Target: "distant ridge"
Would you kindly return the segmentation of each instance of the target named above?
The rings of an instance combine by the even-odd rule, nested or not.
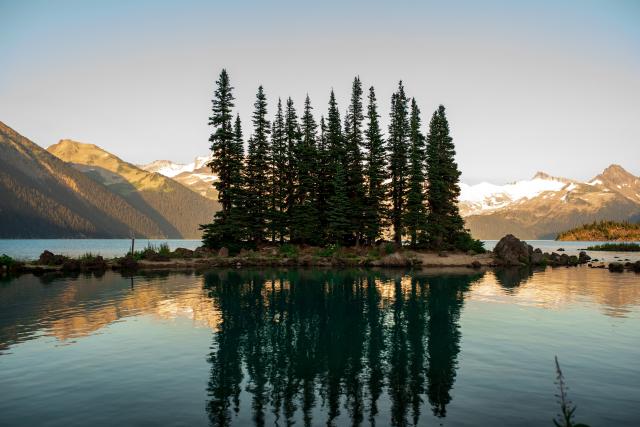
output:
[[[0,238],[76,238],[89,237],[102,238],[129,237],[130,230],[143,237],[166,237],[158,224],[120,197],[16,132],[0,121]]]
[[[218,202],[206,198],[168,177],[141,169],[129,163],[93,144],[88,144],[66,139],[48,147],[48,151],[73,166],[126,200],[133,206],[157,223],[164,235],[174,238],[200,238],[199,225],[210,222],[214,214],[218,209]]]
[[[524,239],[553,239],[563,231],[601,220],[618,221],[636,221],[640,216],[640,179],[618,165],[611,165],[598,175],[586,183],[554,177],[544,173],[537,173],[532,181],[520,181],[522,186],[526,187],[536,180],[547,184],[536,186],[538,190],[545,185],[549,187],[542,191],[534,191],[524,197],[504,201],[498,206],[472,210],[468,206],[469,202],[460,198],[461,212],[466,212],[466,224],[476,238],[485,239],[499,239],[508,232]],[[498,190],[484,194],[485,199],[491,201],[502,195],[498,189],[509,186],[496,186]],[[558,183],[554,189],[553,182]],[[485,201],[485,206],[491,204]]]

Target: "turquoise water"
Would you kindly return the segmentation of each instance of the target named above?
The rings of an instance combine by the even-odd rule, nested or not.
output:
[[[88,252],[110,258],[118,256],[124,256],[131,248],[131,239],[0,239],[0,254],[6,254],[16,259],[25,260],[36,260],[45,249],[55,253],[75,257],[82,255]],[[189,249],[194,249],[202,245],[201,240],[162,239],[135,239],[134,249],[141,249],[150,244],[157,246],[166,242],[172,250],[181,247]]]
[[[216,270],[201,274],[159,274],[125,277],[110,271],[101,276],[56,277],[26,275],[0,283],[0,426],[222,425],[328,425],[485,425],[550,426],[557,411],[554,358],[557,354],[569,386],[569,396],[577,407],[577,420],[595,426],[640,426],[640,275],[579,267],[478,273],[428,270],[415,272],[347,270]]]
[[[132,242],[128,239],[0,239],[0,254],[6,254],[16,259],[27,260],[35,260],[45,250],[70,256],[79,256],[85,253],[89,252],[107,257],[124,256],[128,251]],[[607,242],[560,242],[552,240],[530,240],[529,243],[536,248],[540,248],[545,252],[553,252],[560,248],[565,249],[567,254],[572,255],[577,254],[586,247]],[[135,248],[144,248],[149,244],[158,245],[166,242],[172,250],[178,247],[193,249],[201,245],[201,240],[179,240],[139,239],[135,241]],[[634,260],[640,259],[640,253],[624,253],[596,252],[588,252],[595,258],[607,261],[611,261],[628,258]],[[483,245],[488,249],[493,249],[498,240],[486,240]]]

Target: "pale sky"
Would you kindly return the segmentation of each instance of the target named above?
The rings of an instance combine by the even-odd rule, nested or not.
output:
[[[276,1],[52,1],[0,0],[0,120],[43,147],[65,138],[94,143],[132,163],[144,163],[161,158],[186,163],[198,155],[208,155],[208,121],[215,82],[221,69],[226,66],[236,90],[236,108],[241,114],[245,136],[251,132],[249,120],[257,87],[262,83],[269,98],[269,113],[274,113],[276,98],[292,96],[300,113],[306,92],[310,95],[317,117],[326,112],[330,88],[336,91],[342,115],[346,108],[353,76],[359,75],[365,86],[375,85],[385,132],[391,94],[401,78],[409,95],[415,97],[422,111],[425,128],[434,109],[442,102],[447,109],[464,181],[502,183],[531,177],[537,170],[578,179],[588,179],[613,162],[640,176],[640,0],[517,1]]]

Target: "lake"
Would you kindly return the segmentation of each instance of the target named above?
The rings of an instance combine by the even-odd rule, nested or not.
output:
[[[131,239],[0,239],[0,255],[5,254],[20,260],[36,260],[44,250],[73,257],[77,257],[89,252],[109,258],[123,256],[129,251],[131,244]],[[539,248],[545,252],[552,252],[562,248],[569,255],[576,255],[586,247],[608,242],[592,241],[571,241],[563,242],[552,240],[530,240],[526,241],[535,248]],[[193,250],[202,244],[200,240],[164,239],[136,239],[135,244],[135,249],[141,249],[149,245],[158,246],[163,243],[168,244],[171,250],[181,247]],[[640,259],[640,253],[617,253],[598,251],[588,251],[592,257],[605,261],[617,261],[627,258],[634,260]],[[483,242],[485,248],[489,250],[493,249],[498,241],[494,240],[487,240]]]
[[[25,275],[0,282],[0,426],[225,425],[404,425],[409,424],[455,426],[484,425],[550,426],[558,411],[554,356],[558,356],[579,421],[594,426],[640,426],[640,275],[584,267],[534,270],[521,269],[482,273],[465,270],[370,271],[366,270],[215,270],[197,274],[157,273],[126,277],[110,271],[98,276]]]

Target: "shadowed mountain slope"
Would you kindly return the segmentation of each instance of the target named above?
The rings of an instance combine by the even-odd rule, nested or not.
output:
[[[150,237],[167,237],[157,224],[125,200],[16,132],[0,121],[0,238],[62,238],[97,237],[104,238],[127,237],[132,230],[139,236]]]
[[[218,207],[217,203],[198,194],[174,180],[159,174],[146,171],[128,163],[95,145],[82,143],[70,140],[62,140],[46,149],[51,153],[70,164],[97,182],[105,186],[126,200],[133,206],[157,223],[165,236],[177,238],[200,238],[199,224],[209,223]]]

